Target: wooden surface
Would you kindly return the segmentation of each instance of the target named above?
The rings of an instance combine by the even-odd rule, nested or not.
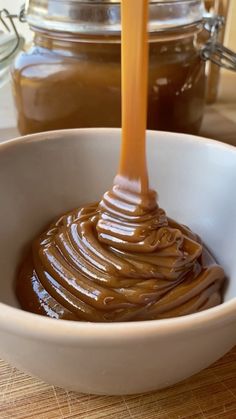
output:
[[[236,418],[236,347],[221,360],[209,368],[189,379],[179,384],[167,389],[143,395],[119,397],[110,397],[78,394],[55,388],[35,379],[29,377],[3,362],[0,362],[0,419],[62,419],[66,418],[91,419],[100,419],[104,418],[115,419],[188,419],[206,418],[223,419],[231,419]]]
[[[115,419],[192,419],[203,418],[226,419],[236,419],[236,346],[229,354],[208,369],[193,377],[171,388],[153,393],[126,397],[105,397],[90,395],[83,395],[65,391],[48,385],[36,379],[27,376],[0,360],[0,419],[71,419],[100,419],[104,418]],[[207,107],[201,134],[207,137],[216,139],[236,145],[236,78],[232,76],[232,79],[228,78],[224,90],[224,94],[217,104]],[[0,109],[0,114],[5,117],[0,119],[0,141],[17,135],[17,131],[12,124],[11,105],[8,109]]]
[[[231,118],[230,120],[227,115],[221,113],[219,110],[212,106],[208,106],[206,110],[201,130],[200,135],[207,138],[211,138],[228,144],[236,146],[236,122],[233,122]],[[230,110],[236,115],[236,105],[234,105],[234,109]]]
[[[206,107],[202,127],[200,134],[201,135],[208,138],[212,138],[236,146],[236,73],[230,72],[221,75],[221,82],[219,92],[219,100],[214,104]]]

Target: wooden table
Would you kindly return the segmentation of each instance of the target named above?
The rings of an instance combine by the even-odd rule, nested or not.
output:
[[[52,387],[36,379],[29,377],[3,362],[0,362],[0,419],[28,419],[32,418],[39,419],[100,419],[104,418],[115,419],[178,419],[182,418],[189,419],[207,418],[222,419],[231,419],[236,418],[236,347],[221,360],[209,368],[189,379],[179,384],[167,389],[148,394],[120,397],[85,395],[68,392],[62,389]]]
[[[209,368],[189,379],[173,387],[150,394],[120,397],[107,397],[77,394],[50,386],[36,379],[29,377],[3,361],[0,361],[0,419],[100,419],[104,418],[115,419],[192,419],[203,418],[226,419],[236,419],[236,346],[229,354]],[[202,129],[202,135],[236,145],[236,79],[234,78],[224,86],[224,95],[217,104],[207,108]],[[17,135],[14,126],[7,127],[3,125],[0,129],[0,136],[2,140]],[[2,121],[13,120],[9,116],[12,111],[9,104],[10,113],[5,109],[6,114]],[[0,107],[0,121],[1,123],[1,105]]]
[[[219,99],[216,104],[207,107],[205,113],[201,131],[200,133],[203,137],[212,138],[216,140],[222,141],[232,145],[236,146],[236,73],[232,73],[228,72],[226,77],[222,77]]]

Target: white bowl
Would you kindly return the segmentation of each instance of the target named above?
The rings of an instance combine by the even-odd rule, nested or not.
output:
[[[117,167],[120,144],[120,131],[108,129],[62,131],[32,135],[0,144],[0,356],[19,368],[52,384],[80,392],[104,394],[129,394],[149,391],[168,386],[188,377],[211,364],[234,346],[236,342],[236,161],[236,148],[213,141],[186,135],[148,132],[148,155],[151,185],[159,191],[159,204],[165,208],[170,216],[188,225],[200,235],[225,269],[229,281],[225,294],[225,301],[222,305],[200,313],[173,319],[117,324],[97,324],[81,322],[58,321],[22,311],[17,306],[13,290],[15,272],[25,245],[56,216],[83,203],[100,199],[104,191],[110,187]]]

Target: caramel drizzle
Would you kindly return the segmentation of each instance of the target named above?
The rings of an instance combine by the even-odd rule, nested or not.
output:
[[[148,66],[148,33],[147,29],[148,13],[148,0],[131,0],[122,2],[122,139],[120,165],[112,190],[105,194],[100,204],[100,218],[97,225],[97,230],[100,241],[109,245],[113,244],[118,248],[129,251],[147,252],[155,250],[156,244],[157,228],[167,223],[157,204],[157,196],[155,192],[149,189],[148,175],[146,159],[146,128],[147,106]]]

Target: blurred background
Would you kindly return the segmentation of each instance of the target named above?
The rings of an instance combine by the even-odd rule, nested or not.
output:
[[[227,142],[236,145],[236,72],[221,69],[208,61],[207,68],[208,77],[207,82],[207,101],[208,105],[206,109],[200,134],[203,136],[212,138]],[[226,20],[226,24],[219,37],[219,41],[223,43],[228,49],[236,50],[236,0],[206,0],[205,5],[208,11],[224,16]],[[6,74],[4,77],[4,83],[0,81],[0,127],[2,140],[18,135],[18,131],[16,127],[16,114],[9,79],[6,83]],[[0,9],[7,8],[11,14],[19,14],[20,9],[23,4],[22,0],[0,0]],[[26,45],[31,43],[33,35],[27,24],[23,24],[15,20],[18,31],[26,41]],[[216,120],[220,121],[219,125],[214,124]],[[1,78],[1,66],[0,68],[0,80]]]

